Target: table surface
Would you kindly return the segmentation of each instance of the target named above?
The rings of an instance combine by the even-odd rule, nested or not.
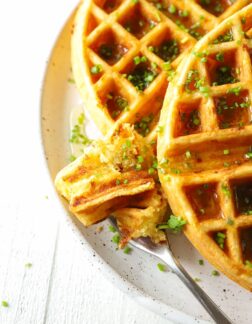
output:
[[[1,88],[2,114],[0,132],[2,154],[1,163],[0,236],[0,303],[4,300],[9,303],[9,307],[0,306],[0,323],[36,324],[45,323],[59,324],[101,323],[105,324],[122,323],[168,323],[166,320],[137,304],[104,278],[101,269],[89,264],[83,255],[83,251],[72,233],[61,220],[62,211],[52,197],[53,189],[43,165],[39,139],[39,101],[44,70],[48,56],[60,29],[76,4],[76,1],[45,0],[41,1],[26,0],[22,2],[4,2],[0,13],[1,53]]]

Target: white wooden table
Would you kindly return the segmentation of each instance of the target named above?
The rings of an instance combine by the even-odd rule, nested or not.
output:
[[[164,319],[142,307],[125,295],[104,278],[101,271],[88,263],[79,244],[71,232],[60,219],[61,210],[51,196],[52,187],[44,169],[39,144],[39,99],[44,67],[51,48],[60,28],[77,2],[75,1],[46,0],[42,1],[2,1],[0,17],[1,49],[1,122],[0,132],[1,152],[0,241],[0,303],[4,300],[9,303],[9,307],[0,306],[0,323],[40,324],[45,323],[58,324],[102,323],[106,324],[121,323],[168,323]],[[26,267],[27,263],[31,263],[31,267]]]

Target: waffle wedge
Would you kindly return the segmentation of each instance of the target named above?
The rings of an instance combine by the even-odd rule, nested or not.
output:
[[[155,141],[159,115],[169,80],[173,77],[175,68],[196,42],[200,38],[226,17],[251,2],[247,0],[232,1],[226,0],[197,1],[187,0],[154,1],[140,0],[85,0],[79,5],[73,29],[72,46],[72,66],[75,81],[83,100],[93,119],[104,135],[112,128],[124,122],[134,124],[136,130],[150,141]]]
[[[144,236],[150,236],[154,242],[164,241],[165,237],[164,233],[156,228],[156,225],[164,220],[167,204],[158,186],[155,182],[157,178],[157,173],[153,167],[153,163],[156,163],[151,146],[146,144],[145,140],[141,136],[135,132],[129,124],[125,124],[120,126],[117,131],[105,141],[100,140],[95,142],[87,149],[83,155],[59,172],[55,181],[55,185],[58,191],[69,203],[69,209],[86,227],[102,220],[112,214],[118,219],[118,224],[122,234],[121,246],[125,245],[131,237]]]
[[[177,77],[168,89],[161,114],[160,123],[162,130],[158,137],[158,147],[159,177],[171,207],[174,213],[183,217],[187,222],[185,233],[197,249],[217,268],[239,284],[252,291],[252,146],[252,12],[251,4],[231,17],[227,19],[198,42],[191,53],[182,63],[178,69]]]

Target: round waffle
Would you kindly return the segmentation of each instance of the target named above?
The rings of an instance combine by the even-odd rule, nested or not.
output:
[[[72,45],[72,63],[74,78],[83,100],[93,119],[102,132],[106,134],[117,125],[125,122],[134,124],[136,130],[150,141],[155,140],[159,115],[169,80],[173,77],[175,68],[196,42],[200,38],[226,17],[250,2],[249,0],[232,1],[228,0],[200,0],[196,1],[188,0],[153,1],[141,0],[85,0],[79,6],[73,30]]]
[[[249,5],[225,21],[199,41],[188,56],[179,67],[177,75],[167,91],[160,119],[160,127],[162,131],[158,137],[158,148],[159,176],[173,212],[186,220],[185,233],[194,245],[213,265],[239,284],[252,291],[252,146],[252,36],[252,5]]]

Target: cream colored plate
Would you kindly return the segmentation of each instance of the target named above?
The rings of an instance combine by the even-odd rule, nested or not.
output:
[[[108,230],[108,224],[106,220],[103,224],[105,229],[100,233],[96,233],[97,226],[86,229],[68,213],[66,209],[62,209],[62,215],[84,247],[83,254],[103,272],[110,280],[145,306],[155,311],[166,318],[171,320],[175,323],[204,323],[205,321],[199,319],[209,320],[208,316],[191,294],[171,272],[160,272],[157,268],[158,261],[150,256],[134,250],[131,255],[126,255],[121,251],[116,251],[114,244],[110,242],[112,235]],[[42,138],[49,171],[53,180],[59,169],[66,165],[70,156],[69,133],[69,122],[71,111],[76,107],[81,107],[81,100],[73,84],[67,81],[71,78],[70,59],[70,41],[72,18],[70,18],[66,24],[57,41],[51,55],[45,76],[42,95],[41,108]],[[214,300],[236,323],[250,323],[252,316],[251,306],[252,295],[222,275],[218,277],[211,277],[212,267],[206,261],[204,267],[198,264],[200,256],[183,235],[171,236],[171,240],[174,251],[179,257],[182,263],[192,276],[201,279],[200,285]],[[87,133],[93,138],[98,137],[99,133],[92,122],[87,122]],[[62,204],[66,207],[63,200]]]

